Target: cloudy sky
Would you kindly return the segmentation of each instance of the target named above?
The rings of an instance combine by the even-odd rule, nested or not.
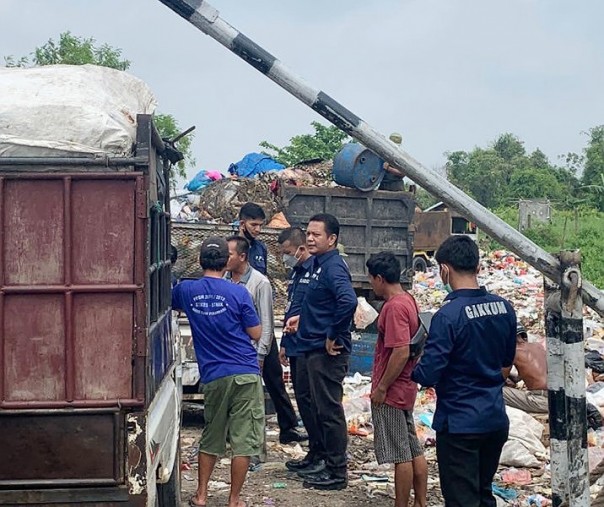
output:
[[[276,56],[315,87],[324,90],[383,133],[402,132],[405,150],[431,168],[444,164],[444,152],[486,145],[503,132],[513,132],[525,141],[527,149],[541,148],[552,160],[569,151],[581,152],[587,138],[582,132],[604,122],[604,29],[604,3],[600,0],[563,1],[559,0],[306,0],[212,0],[224,19]],[[267,140],[278,145],[287,144],[292,136],[310,131],[310,122],[321,117],[156,0],[0,0],[0,55],[22,56],[65,30],[122,48],[124,56],[133,62],[130,71],[148,83],[156,95],[160,111],[173,114],[183,127],[198,126],[193,146],[198,168],[225,170],[229,164],[258,149],[258,141]]]

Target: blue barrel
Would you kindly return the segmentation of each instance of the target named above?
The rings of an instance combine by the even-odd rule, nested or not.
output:
[[[385,172],[383,167],[384,161],[373,152],[358,143],[348,143],[342,148],[334,158],[333,169],[333,178],[336,183],[343,186],[357,189],[363,191],[371,191],[378,188],[384,176]]]

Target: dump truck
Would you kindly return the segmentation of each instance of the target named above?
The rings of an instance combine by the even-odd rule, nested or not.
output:
[[[136,116],[136,139],[132,155],[115,157],[73,154],[22,157],[0,156],[0,488],[0,505],[90,505],[179,506],[180,479],[179,442],[181,391],[178,336],[171,309],[169,165],[166,146],[155,129],[151,115]]]
[[[457,212],[452,210],[443,203],[440,202],[423,210],[417,208],[413,222],[414,237],[413,242],[413,270],[417,272],[425,272],[432,263],[432,259],[440,244],[451,235],[465,235],[477,241],[477,230],[476,225]]]
[[[351,273],[353,285],[358,296],[373,300],[365,263],[372,254],[384,250],[394,250],[402,265],[400,280],[405,287],[410,288],[413,280],[413,242],[412,225],[415,208],[414,195],[408,192],[397,192],[377,190],[369,191],[340,187],[305,187],[284,185],[279,188],[279,198],[284,213],[290,225],[305,227],[311,216],[317,213],[330,213],[338,217],[341,225],[340,240]],[[172,222],[173,245],[178,249],[178,259],[174,271],[178,278],[197,278],[202,275],[199,263],[199,248],[204,238],[213,235],[227,236],[238,233],[235,225],[208,223],[186,223]],[[278,335],[285,307],[288,271],[282,263],[277,240],[280,230],[264,228],[259,239],[265,242],[268,248],[268,274],[273,286],[276,329]],[[200,400],[199,387],[199,373],[194,353],[191,331],[186,317],[179,316],[179,325],[182,336],[182,349],[184,400]]]

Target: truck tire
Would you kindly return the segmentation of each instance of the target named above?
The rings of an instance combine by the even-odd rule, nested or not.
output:
[[[428,265],[426,261],[423,257],[415,257],[413,260],[413,268],[415,272],[426,272],[428,267]]]
[[[181,488],[180,473],[180,449],[179,449],[176,456],[173,469],[169,480],[166,484],[157,484],[157,495],[159,507],[179,507],[181,503],[180,486]]]

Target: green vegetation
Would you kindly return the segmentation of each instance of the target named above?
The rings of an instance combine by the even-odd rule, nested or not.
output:
[[[106,44],[97,45],[95,38],[86,38],[75,36],[68,31],[60,34],[58,43],[51,38],[42,46],[35,48],[30,55],[17,58],[10,56],[4,56],[6,67],[22,67],[39,66],[59,64],[76,65],[92,64],[124,71],[130,67],[130,61],[122,58],[122,50]],[[192,133],[178,141],[177,146],[184,156],[184,160],[173,166],[172,182],[174,185],[176,176],[186,178],[186,169],[194,166],[195,162],[191,149]],[[155,123],[162,138],[172,139],[182,130],[174,116],[167,114],[156,114]]]
[[[260,147],[267,149],[265,153],[286,166],[292,166],[304,161],[316,159],[327,160],[332,160],[344,144],[350,141],[348,135],[335,126],[327,126],[315,121],[310,123],[314,130],[314,134],[304,134],[295,136],[290,139],[290,144],[282,148],[276,146],[266,141],[259,142]]]
[[[588,207],[581,207],[576,210],[553,210],[551,223],[541,223],[523,232],[526,236],[545,250],[551,253],[557,253],[563,249],[580,249],[582,256],[582,271],[585,278],[601,289],[604,289],[604,213]],[[518,209],[514,207],[505,207],[495,210],[495,214],[514,227],[518,228]],[[503,248],[496,241],[487,238],[480,243],[482,247],[488,250]]]

